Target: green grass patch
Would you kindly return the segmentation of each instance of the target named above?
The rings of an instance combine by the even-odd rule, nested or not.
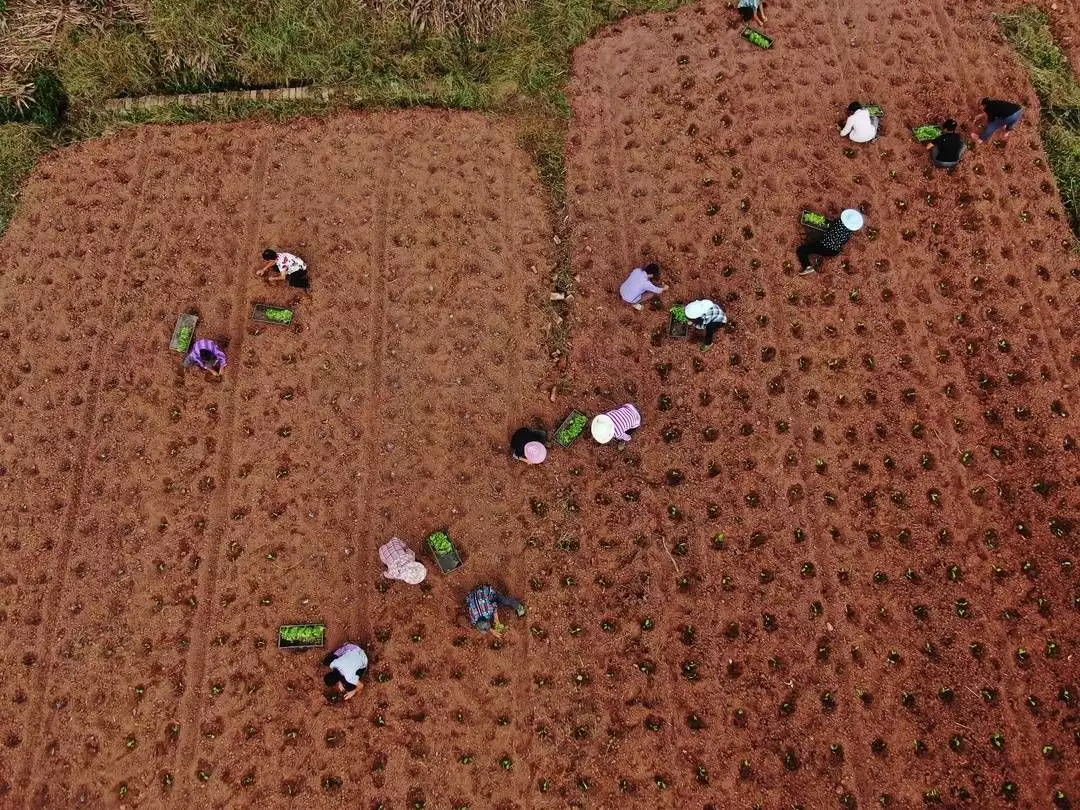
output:
[[[36,126],[28,124],[0,124],[0,235],[4,232],[13,214],[22,182],[33,167],[39,154],[47,148],[47,142]]]
[[[1036,7],[1028,6],[996,17],[1001,29],[1024,63],[1042,106],[1040,131],[1047,155],[1074,232],[1080,237],[1080,84],[1066,56],[1054,39],[1047,16]]]

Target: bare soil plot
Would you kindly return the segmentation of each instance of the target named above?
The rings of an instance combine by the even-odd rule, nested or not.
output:
[[[963,116],[985,94],[1035,100],[983,6],[867,5],[772,7],[768,29],[778,45],[766,53],[740,41],[737,21],[719,4],[624,21],[578,50],[568,188],[576,227],[575,262],[584,282],[576,344],[577,404],[593,410],[633,398],[643,408],[647,426],[625,451],[598,454],[606,468],[580,492],[582,535],[617,545],[600,551],[618,585],[593,592],[621,622],[610,643],[629,661],[648,666],[620,687],[594,676],[590,737],[550,747],[541,769],[592,776],[591,797],[566,778],[563,797],[601,806],[869,806],[888,793],[894,806],[921,806],[924,793],[949,805],[997,806],[1010,780],[1023,801],[1049,804],[1053,788],[1067,786],[1077,758],[1074,654],[1076,639],[1076,409],[1078,266],[1032,121],[1007,144],[974,152],[951,175],[933,170],[907,130],[924,120]],[[723,302],[735,325],[709,353],[666,337],[666,311],[637,313],[618,302],[617,289],[629,268],[653,259],[666,266],[666,305],[710,295]],[[815,276],[799,277],[793,267],[802,209],[836,211],[861,204],[871,228]],[[853,97],[887,107],[885,134],[871,146],[847,143],[834,128]],[[1000,729],[1005,751],[991,742]]]
[[[548,214],[531,168],[508,127],[481,118],[430,112],[221,127],[152,128],[71,150],[47,161],[31,181],[20,219],[5,238],[3,357],[6,421],[2,459],[5,565],[3,620],[11,638],[5,659],[4,794],[17,805],[288,804],[288,796],[340,791],[401,802],[414,785],[434,798],[470,796],[468,781],[447,779],[446,715],[451,706],[494,713],[513,701],[512,690],[489,691],[488,681],[525,655],[522,647],[493,662],[469,646],[453,648],[455,610],[472,582],[492,578],[514,585],[519,469],[505,465],[505,441],[543,384],[541,273],[546,272]],[[396,676],[343,707],[324,704],[316,653],[282,653],[273,644],[279,623],[325,620],[335,643],[346,637],[370,642],[374,671]],[[467,557],[466,570],[421,591],[382,590],[375,549],[393,532],[414,542],[438,526],[450,526]],[[180,368],[180,356],[165,349],[177,311],[199,311],[199,336],[225,340],[231,363],[220,382]],[[315,281],[311,295],[265,285],[252,274],[266,243],[294,249],[308,260]],[[257,325],[249,319],[253,300],[296,305],[294,326]],[[522,791],[521,777],[505,779],[493,757],[480,773],[499,772],[496,798]],[[474,748],[472,726],[462,725],[461,748]],[[377,712],[388,720],[380,734],[369,722]]]

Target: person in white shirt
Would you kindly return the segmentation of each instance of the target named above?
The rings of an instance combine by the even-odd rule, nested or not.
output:
[[[368,659],[366,653],[360,646],[350,643],[345,643],[323,659],[323,665],[329,667],[329,671],[324,677],[324,682],[327,687],[344,693],[344,699],[348,700],[362,688],[361,680],[367,672],[368,666]]]
[[[278,251],[268,248],[261,253],[265,264],[257,271],[256,275],[264,278],[269,282],[284,281],[290,286],[307,290],[310,286],[307,264],[301,259],[293,254]],[[272,269],[276,273],[270,273]]]
[[[851,141],[858,143],[865,143],[873,141],[877,136],[878,127],[880,122],[878,118],[872,117],[868,111],[857,101],[853,101],[848,108],[848,117],[844,126],[841,131],[841,136],[849,137]]]
[[[643,303],[655,297],[667,289],[663,286],[658,286],[653,283],[659,276],[660,268],[658,264],[652,263],[643,268],[634,268],[620,288],[620,295],[623,300],[640,312],[643,308]]]

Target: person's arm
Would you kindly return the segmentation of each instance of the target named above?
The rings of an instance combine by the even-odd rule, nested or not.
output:
[[[760,19],[761,24],[763,24],[767,21],[764,12],[764,7],[765,3],[764,0],[759,0],[758,4],[757,15]]]
[[[652,284],[652,282],[647,280],[645,283],[646,289],[647,291],[655,293],[660,293],[666,290],[666,287]]]
[[[987,119],[988,115],[984,109],[983,111],[976,115],[972,122],[974,124]]]
[[[265,276],[270,269],[276,264],[276,260],[271,260],[263,265],[256,273],[257,276]]]
[[[846,120],[845,124],[840,132],[841,136],[847,136],[851,131],[853,127],[853,123],[854,115],[850,115]]]

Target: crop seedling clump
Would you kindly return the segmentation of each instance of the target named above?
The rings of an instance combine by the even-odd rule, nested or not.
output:
[[[564,447],[568,446],[580,436],[588,422],[588,417],[578,412],[574,412],[557,432],[555,437],[557,442]]]

